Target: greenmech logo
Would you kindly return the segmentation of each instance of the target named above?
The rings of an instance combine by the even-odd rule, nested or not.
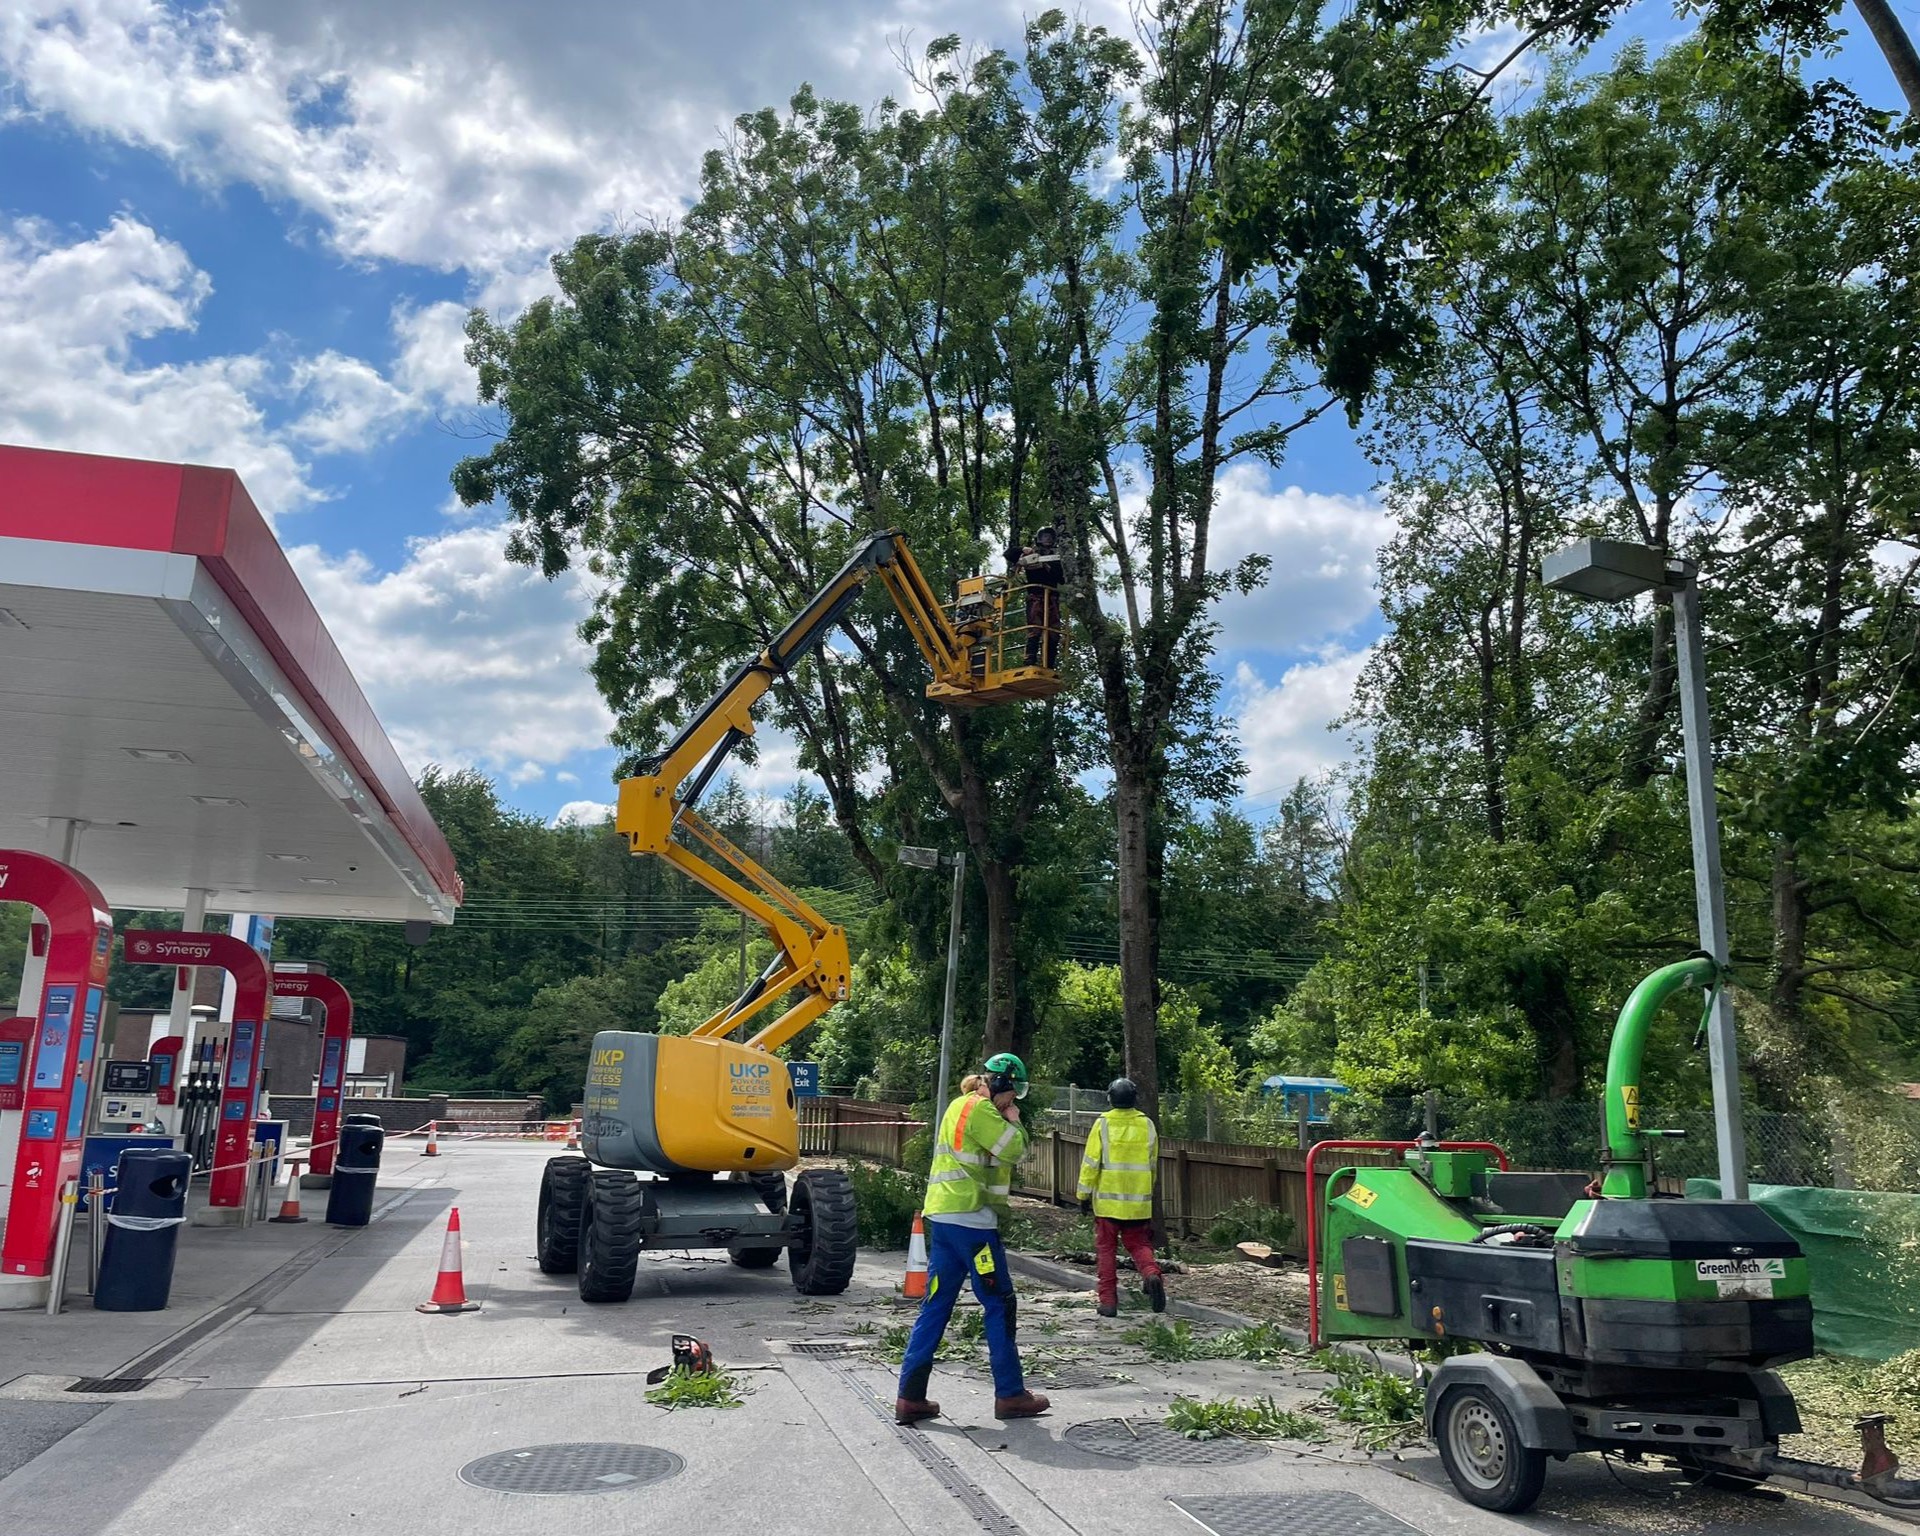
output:
[[[1696,1276],[1700,1281],[1754,1277],[1781,1279],[1785,1277],[1784,1260],[1779,1258],[1731,1258],[1700,1260],[1696,1262]]]

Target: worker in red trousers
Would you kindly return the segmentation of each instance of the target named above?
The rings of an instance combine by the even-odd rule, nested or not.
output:
[[[1154,1313],[1164,1312],[1166,1303],[1163,1279],[1151,1247],[1151,1214],[1158,1155],[1157,1132],[1153,1122],[1137,1108],[1136,1084],[1123,1076],[1109,1085],[1110,1110],[1097,1118],[1088,1135],[1078,1185],[1080,1208],[1096,1218],[1098,1313],[1109,1318],[1117,1315],[1117,1247],[1124,1243],[1136,1266]]]

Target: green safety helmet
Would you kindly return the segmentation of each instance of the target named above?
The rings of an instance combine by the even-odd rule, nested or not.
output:
[[[1002,1052],[994,1055],[985,1062],[984,1067],[989,1079],[988,1086],[993,1097],[1011,1090],[1017,1099],[1024,1099],[1027,1095],[1029,1083],[1028,1069],[1020,1057],[1010,1052]]]

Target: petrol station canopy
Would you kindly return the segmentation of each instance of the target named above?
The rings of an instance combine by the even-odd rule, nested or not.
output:
[[[300,917],[451,923],[462,889],[448,845],[262,515],[232,470],[0,446],[0,845],[59,855],[69,821],[83,823],[74,861],[118,908],[181,909],[189,889],[207,890],[209,907]]]

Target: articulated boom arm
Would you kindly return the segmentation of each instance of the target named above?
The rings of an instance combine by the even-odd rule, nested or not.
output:
[[[900,534],[889,531],[870,536],[759,657],[741,667],[716,696],[700,709],[665,750],[619,786],[615,824],[635,854],[654,853],[760,925],[776,943],[777,956],[738,998],[693,1031],[696,1036],[727,1038],[796,986],[805,990],[803,999],[750,1037],[746,1044],[771,1052],[847,996],[850,965],[846,934],[697,816],[693,807],[733,748],[753,733],[752,711],[778,678],[819,647],[871,577],[879,577],[935,676],[929,695],[958,706],[1013,696],[1042,697],[1059,690],[1057,672],[1049,668],[1001,669],[980,652],[997,637],[975,624],[964,633],[950,620]]]

